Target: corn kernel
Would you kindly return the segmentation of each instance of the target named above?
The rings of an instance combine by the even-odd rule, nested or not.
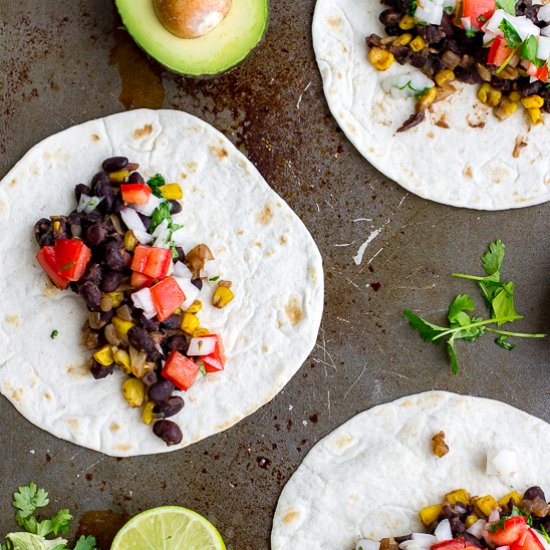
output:
[[[435,79],[437,85],[441,87],[445,84],[454,80],[456,79],[455,74],[452,70],[448,69],[445,69],[436,74]]]
[[[194,334],[195,330],[199,328],[200,324],[200,320],[195,314],[189,313],[184,313],[182,317],[181,330],[189,335]]]
[[[425,527],[429,526],[436,521],[437,521],[442,511],[443,506],[444,505],[440,504],[425,507],[419,511],[419,515],[420,519]]]
[[[212,305],[220,309],[224,307],[232,301],[234,297],[234,295],[231,289],[227,287],[223,286],[218,286],[212,298]]]
[[[419,35],[418,35],[411,41],[409,45],[411,49],[415,52],[419,52],[420,51],[426,47],[426,43],[423,38]]]
[[[113,358],[112,351],[109,345],[105,345],[93,354],[93,357],[96,362],[103,366],[109,366],[113,363],[114,359]]]
[[[395,59],[392,53],[389,52],[377,47],[374,47],[369,50],[368,55],[369,60],[375,68],[380,71],[384,71],[388,69],[394,61]]]
[[[499,506],[496,500],[490,495],[486,495],[478,499],[475,504],[475,511],[476,515],[488,517],[494,509],[499,509]]]
[[[131,252],[134,251],[134,250],[139,243],[132,230],[128,230],[125,235],[123,245],[125,249]]]
[[[495,116],[501,120],[503,120],[513,115],[518,107],[518,102],[511,101],[509,98],[504,97],[498,107],[494,111]]]
[[[507,505],[510,501],[512,498],[517,506],[523,500],[521,496],[517,491],[513,491],[513,492],[507,494],[498,501],[499,506],[503,507]]]
[[[516,91],[512,91],[508,96],[510,100],[515,101],[515,102],[520,101],[521,97],[520,93]]]
[[[488,94],[491,88],[489,84],[485,83],[480,86],[480,87],[477,92],[477,97],[481,103],[486,104],[488,99]]]
[[[529,108],[528,111],[532,124],[536,125],[542,122],[542,112],[540,108]]]
[[[145,405],[142,412],[142,420],[146,425],[150,425],[152,424],[154,420],[154,416],[153,409],[156,403],[152,401],[148,401]]]
[[[135,324],[129,321],[126,321],[116,316],[112,318],[112,322],[117,332],[121,336],[125,336],[128,332]]]
[[[465,519],[465,524],[466,528],[469,528],[470,527],[480,519],[479,517],[474,514],[469,514]]]
[[[130,406],[133,408],[141,407],[145,400],[145,387],[142,381],[136,378],[127,378],[122,385],[122,390],[124,397]]]
[[[468,505],[470,497],[469,493],[464,489],[458,489],[445,494],[445,498],[450,505],[453,506],[459,503],[464,505]]]
[[[129,355],[127,351],[123,349],[118,349],[113,355],[115,363],[118,365],[125,374],[131,374],[131,366],[130,359]]]
[[[193,332],[192,336],[195,337],[201,337],[210,334],[209,330],[203,327],[200,327]]]
[[[521,98],[521,102],[523,106],[527,109],[531,109],[536,108],[540,109],[543,105],[544,104],[544,100],[541,96],[537,95],[532,95],[530,96]]]
[[[417,104],[417,108],[419,111],[428,108],[434,101],[437,95],[437,89],[435,86],[430,88],[423,94],[418,97]]]
[[[109,296],[112,300],[112,307],[114,308],[118,308],[121,304],[124,299],[124,292],[120,291],[112,291],[114,292],[107,293],[106,296]]]
[[[183,192],[180,185],[176,183],[171,183],[160,186],[160,190],[164,198],[168,200],[178,200],[183,198]]]
[[[53,224],[53,230],[54,232],[58,232],[61,226],[60,222],[56,220]]]
[[[413,17],[409,15],[405,15],[401,20],[399,23],[399,27],[403,30],[409,30],[413,29],[416,25],[416,23]]]
[[[484,83],[479,89],[477,95],[478,98],[483,104],[494,107],[498,106],[501,101],[502,97],[502,93],[500,91],[493,88],[487,83]]]
[[[202,302],[199,300],[195,300],[188,309],[186,309],[184,313],[198,313],[202,308]]]
[[[404,46],[409,44],[413,38],[412,34],[408,33],[404,33],[393,40],[392,45],[399,46]]]
[[[108,174],[109,176],[109,180],[112,182],[123,182],[125,181],[128,176],[129,178],[130,172],[127,170],[121,170],[113,172],[112,172]]]

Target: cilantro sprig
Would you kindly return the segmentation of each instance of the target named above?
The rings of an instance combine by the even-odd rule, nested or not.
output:
[[[166,183],[165,179],[162,175],[157,173],[156,175],[152,177],[147,180],[147,184],[151,189],[154,195],[162,199],[162,193],[160,187]]]
[[[505,253],[505,246],[502,241],[498,240],[491,243],[481,259],[483,269],[487,275],[480,276],[458,273],[452,273],[456,277],[476,281],[484,299],[490,318],[474,317],[475,305],[473,299],[467,294],[461,294],[455,297],[449,308],[447,318],[450,326],[440,326],[429,322],[408,309],[403,312],[412,328],[418,331],[421,338],[429,342],[438,343],[445,339],[451,366],[451,371],[454,375],[460,370],[455,345],[458,340],[474,341],[485,332],[500,334],[495,343],[508,350],[512,350],[515,346],[506,340],[510,337],[537,338],[544,338],[547,334],[513,332],[500,329],[502,325],[524,318],[515,311],[514,294],[515,283],[501,280],[501,269]],[[488,326],[495,324],[497,328]]]
[[[515,16],[516,14],[516,4],[517,0],[496,0],[496,7],[499,9],[503,9],[510,14]]]

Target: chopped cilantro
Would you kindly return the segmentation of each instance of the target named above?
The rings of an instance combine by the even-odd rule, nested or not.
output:
[[[468,38],[472,38],[475,37],[478,32],[479,31],[475,28],[473,27],[471,28],[466,30],[465,33]]]
[[[409,0],[406,10],[406,13],[410,16],[414,16],[414,14],[417,8],[417,0]]]
[[[203,376],[206,376],[207,374],[207,372],[205,368],[204,364],[202,360],[199,360],[199,370]]]
[[[510,47],[515,49],[521,46],[522,41],[520,36],[514,27],[510,22],[505,19],[503,19],[498,28],[502,31],[505,39]]]
[[[522,44],[519,53],[520,57],[527,60],[536,65],[540,67],[544,65],[544,61],[537,59],[537,54],[538,44],[536,36],[529,36]]]
[[[171,221],[170,210],[171,206],[169,202],[165,201],[160,204],[154,211],[151,217],[151,222],[147,232],[152,233],[165,219],[169,222]]]
[[[399,90],[403,90],[408,89],[412,91],[413,92],[415,96],[419,97],[426,93],[430,88],[431,87],[426,87],[420,90],[412,86],[412,82],[413,81],[409,80],[402,86],[398,87]]]
[[[444,6],[444,11],[449,14],[453,14],[454,10],[455,9],[451,6]]]
[[[50,335],[50,337],[52,340],[55,339],[58,335],[59,333],[57,329],[56,329],[52,330],[52,331]]]
[[[163,196],[161,190],[160,192],[160,187],[166,183],[164,177],[157,173],[156,175],[147,180],[147,183],[151,188],[154,195],[160,198]]]
[[[417,26],[428,26],[429,24],[428,22],[419,20],[419,21],[416,22]]]
[[[67,270],[73,267],[75,263],[76,262],[72,261],[60,267],[59,270]]]
[[[509,342],[507,342],[508,336],[502,335],[495,339],[495,343],[505,349],[510,351],[514,349],[515,345]]]
[[[210,278],[209,277],[209,281],[215,282],[216,281],[221,277],[218,275],[215,276]]]
[[[496,3],[496,7],[500,9],[503,9],[510,14],[515,16],[516,14],[516,10],[515,8],[516,4],[516,0],[497,0]]]
[[[540,524],[540,530],[537,529],[542,535],[545,538],[546,542],[550,543],[550,537],[543,524]]]
[[[478,22],[482,23],[486,23],[487,21],[486,17],[485,17],[482,15],[480,15],[477,19]]]

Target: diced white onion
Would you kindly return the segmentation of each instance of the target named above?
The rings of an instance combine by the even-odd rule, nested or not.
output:
[[[185,240],[186,234],[185,228],[181,227],[183,228],[178,229],[175,231],[173,231],[171,239],[175,244],[177,246],[181,246],[183,245]]]
[[[496,36],[496,35],[503,36],[503,34],[499,27],[506,14],[505,10],[501,9],[497,9],[489,19],[482,27],[482,31],[486,33],[489,32]]]
[[[499,27],[501,24],[503,19],[506,19],[514,28],[519,35],[522,41],[526,39],[530,36],[539,36],[541,29],[525,16],[514,16],[501,9],[497,9],[489,20],[483,25],[482,30],[485,32],[490,32],[496,35],[503,36],[503,32]]]
[[[539,9],[537,15],[537,19],[540,21],[550,22],[550,4],[543,4]]]
[[[191,339],[187,353],[188,356],[203,356],[208,355],[214,352],[215,350],[217,340],[215,336],[208,336],[206,337],[197,337]]]
[[[178,261],[174,264],[174,268],[173,272],[174,276],[183,278],[187,278],[192,279],[193,276],[192,273],[184,263],[180,261]]]
[[[487,464],[486,471],[487,475],[500,476],[505,476],[507,477],[512,475],[518,471],[518,459],[517,455],[514,451],[507,449],[502,449],[500,450],[491,450],[487,452]]]
[[[171,240],[171,234],[172,232],[167,226],[161,233],[157,235],[155,241],[153,245],[154,247],[163,248],[167,249],[170,248]]]
[[[449,519],[445,519],[440,521],[436,528],[434,532],[434,536],[435,536],[438,542],[449,540],[453,539],[453,536]]]
[[[550,37],[544,36],[539,36],[538,42],[537,55],[536,53],[537,58],[546,61],[550,56]],[[550,8],[550,4],[546,4],[549,6]]]
[[[541,35],[544,36],[550,36],[550,25],[541,29]]]
[[[539,79],[533,76],[530,76],[529,83],[530,81],[530,85],[531,84],[539,80]]]
[[[94,197],[90,197],[90,199],[84,209],[84,214],[89,214],[95,210],[97,206],[101,203],[104,198],[105,197],[101,197],[93,196]]]
[[[494,550],[510,550],[510,546],[508,545],[504,545],[506,546],[502,546],[496,547],[496,549]]]
[[[466,31],[471,30],[472,26],[471,21],[471,17],[467,16],[469,17],[463,17],[462,16],[461,21]]]
[[[445,11],[452,13],[455,10],[456,6],[456,0],[443,0],[442,5]]]
[[[146,287],[132,294],[131,298],[135,307],[144,310],[144,316],[148,319],[150,319],[157,315],[157,312],[152,299],[151,292],[149,288]]]
[[[356,542],[355,550],[360,550],[358,549],[367,550],[379,550],[380,546],[380,545],[379,541],[374,540],[370,539],[362,539]]]
[[[210,357],[205,357],[204,356],[203,361],[205,365],[209,365],[215,369],[216,370],[223,370],[223,366],[221,362],[218,360],[214,358]]]
[[[418,72],[411,72],[390,76],[386,78],[382,81],[382,87],[386,92],[390,92],[393,97],[414,96],[427,88],[430,88],[434,86],[434,82],[421,72],[417,71]]]
[[[469,533],[473,535],[478,538],[480,537],[485,527],[487,522],[483,519],[479,519],[466,530]]]
[[[418,0],[417,7],[415,11],[414,16],[417,20],[431,24],[437,25],[441,24],[443,13],[443,6],[440,0]]]
[[[402,550],[423,550],[424,548],[418,543],[420,542],[410,539],[412,540],[407,540],[399,544],[399,548]]]
[[[131,207],[142,214],[147,216],[151,216],[156,208],[161,204],[161,199],[152,194],[151,194],[147,203],[138,205],[139,204],[132,204]]]
[[[77,212],[83,212],[88,205],[91,199],[91,197],[83,193],[80,197],[79,202],[77,208]]]
[[[490,523],[494,523],[498,522],[500,518],[500,514],[498,510],[499,509],[493,509],[490,514],[488,518],[488,522]]]
[[[165,219],[157,226],[152,234],[154,238],[158,237],[168,229],[168,220]]]
[[[430,534],[422,533],[413,533],[411,538],[421,546],[419,547],[429,550],[433,544],[436,544],[437,540],[435,536]]]
[[[148,244],[152,242],[154,238],[153,237],[153,236],[146,232],[142,231],[132,230],[133,233],[137,240],[142,244]]]
[[[183,277],[173,276],[185,296],[185,301],[181,305],[182,309],[188,309],[193,303],[199,294],[200,290],[192,283],[190,279]]]
[[[143,222],[136,211],[131,208],[125,208],[120,211],[120,215],[123,221],[127,227],[135,233],[136,232],[146,233],[146,229]]]

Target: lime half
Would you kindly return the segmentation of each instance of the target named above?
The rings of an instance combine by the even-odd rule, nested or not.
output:
[[[196,512],[185,508],[173,506],[166,506],[148,510],[139,514],[126,523],[118,533],[113,542],[110,550],[225,550],[225,545],[219,533],[211,523]]]

